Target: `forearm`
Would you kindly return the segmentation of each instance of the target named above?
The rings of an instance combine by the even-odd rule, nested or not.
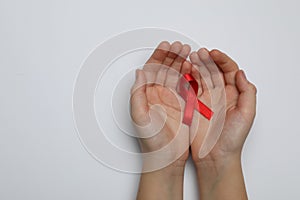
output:
[[[243,176],[241,163],[241,159],[240,155],[236,155],[231,157],[225,158],[221,161],[215,161],[209,160],[201,162],[196,163],[197,175],[199,191],[200,191],[200,196],[202,200],[247,200],[247,195]]]
[[[184,163],[173,163],[167,167],[153,172],[144,173],[141,175],[139,187],[137,196],[137,200],[172,200],[178,200],[183,199],[183,190],[184,168]]]

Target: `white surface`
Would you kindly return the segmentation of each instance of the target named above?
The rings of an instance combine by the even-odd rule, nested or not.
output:
[[[135,28],[152,26],[173,29],[188,35],[209,48],[219,48],[232,56],[247,73],[248,77],[258,86],[258,112],[255,123],[245,145],[243,163],[249,199],[265,200],[300,199],[300,194],[298,190],[300,161],[298,117],[300,97],[300,90],[296,87],[300,86],[298,57],[300,41],[299,5],[298,1],[225,1],[147,1],[75,1],[1,0],[0,5],[0,92],[0,199],[134,199],[139,176],[114,171],[98,163],[84,150],[77,137],[72,116],[72,97],[73,85],[81,64],[91,50],[98,44],[107,38],[122,31]],[[187,165],[185,180],[185,199],[197,199],[195,176],[191,161]]]

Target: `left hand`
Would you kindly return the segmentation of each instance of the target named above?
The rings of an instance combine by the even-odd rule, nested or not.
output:
[[[143,153],[149,153],[156,152],[155,156],[160,157],[161,161],[173,163],[175,160],[179,165],[184,165],[187,159],[189,154],[188,150],[189,146],[189,128],[181,123],[181,115],[182,111],[178,96],[176,93],[176,88],[180,72],[184,72],[191,67],[191,64],[185,60],[190,51],[190,47],[187,45],[183,45],[179,42],[175,42],[171,45],[166,42],[162,42],[157,48],[147,62],[142,70],[136,70],[136,81],[132,88],[131,105],[131,113],[133,121],[136,125],[136,129],[138,133],[140,146]],[[157,167],[160,167],[158,162]]]

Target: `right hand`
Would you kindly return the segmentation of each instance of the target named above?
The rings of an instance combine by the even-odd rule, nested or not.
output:
[[[205,158],[199,158],[199,151],[203,141],[203,134],[207,129],[209,122],[205,119],[200,119],[199,136],[196,136],[191,146],[193,159],[196,164],[200,164],[206,161],[213,162],[236,156],[239,160],[243,145],[252,125],[256,111],[256,89],[254,85],[247,80],[243,71],[239,70],[238,66],[230,57],[218,50],[214,50],[209,52],[205,49],[201,49],[196,53],[192,53],[190,57],[193,64],[207,69],[205,70],[210,73],[208,84],[200,80],[201,76],[194,75],[202,85],[202,90],[199,98],[203,101],[209,103],[210,101],[210,97],[209,93],[215,92],[220,87],[225,86],[226,104],[226,116],[224,125],[220,136],[213,148]],[[222,81],[215,77],[222,77]],[[215,65],[215,69],[213,69],[212,65]],[[219,69],[218,71],[214,70]]]

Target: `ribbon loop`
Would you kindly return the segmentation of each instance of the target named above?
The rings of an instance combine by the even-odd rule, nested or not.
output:
[[[180,96],[184,99],[186,103],[185,106],[183,119],[183,123],[189,126],[191,125],[193,116],[193,113],[195,109],[207,119],[210,120],[213,114],[213,111],[197,98],[198,90],[198,84],[197,82],[191,74],[185,74],[180,78],[179,87],[179,92]]]

